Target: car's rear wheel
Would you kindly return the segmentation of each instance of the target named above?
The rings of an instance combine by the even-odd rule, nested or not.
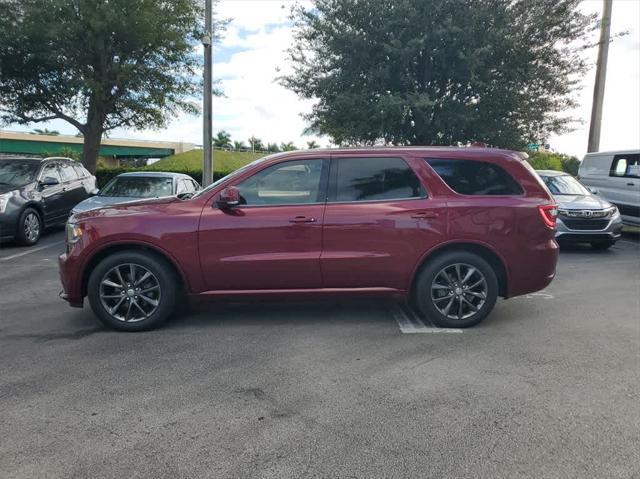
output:
[[[422,313],[437,326],[451,328],[463,328],[475,325],[482,321],[492,310],[498,297],[498,283],[496,273],[490,264],[481,257],[475,254],[461,251],[453,251],[441,255],[428,262],[418,276],[415,289],[415,302]]]
[[[177,284],[172,269],[165,261],[147,253],[135,252],[120,252],[109,256],[100,262],[91,274],[88,284],[88,296],[93,311],[104,324],[122,331],[140,331],[154,328],[164,321],[172,314],[175,305]]]
[[[40,239],[43,227],[41,216],[34,208],[26,208],[21,214],[18,221],[17,240],[19,243],[24,245],[29,246],[36,244]]]

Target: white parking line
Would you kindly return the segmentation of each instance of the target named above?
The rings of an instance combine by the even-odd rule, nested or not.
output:
[[[402,306],[397,303],[393,303],[389,305],[389,310],[398,324],[400,331],[404,334],[432,333],[462,333],[464,330],[457,328],[439,328],[430,324],[426,324],[412,311],[408,308]]]
[[[6,257],[0,258],[0,262],[8,261],[17,258],[46,249],[50,247],[60,245],[64,243],[64,241],[61,241],[49,244],[38,247],[28,249],[28,250],[12,255]]]

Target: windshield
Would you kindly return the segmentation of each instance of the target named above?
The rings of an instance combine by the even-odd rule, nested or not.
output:
[[[146,198],[163,197],[173,195],[173,179],[164,177],[121,176],[113,179],[100,191],[99,196],[114,197],[123,197]]]
[[[41,163],[31,160],[0,160],[0,185],[8,185],[17,187],[22,186],[35,181],[37,172]]]
[[[568,175],[562,175],[558,176],[543,176],[542,178],[545,184],[552,194],[557,195],[590,195],[589,191],[575,179]]]
[[[202,189],[192,196],[192,198],[196,198],[209,191],[217,186],[222,182],[230,179],[235,177],[239,175],[248,169],[270,158],[270,156],[265,156],[250,163],[244,166],[224,177],[219,179],[207,187]]]

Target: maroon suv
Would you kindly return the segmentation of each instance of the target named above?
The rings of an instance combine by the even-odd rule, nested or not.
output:
[[[172,198],[144,201],[92,210],[70,218],[67,228],[67,252],[59,258],[64,299],[79,307],[87,295],[94,313],[106,324],[120,330],[135,331],[155,326],[170,316],[183,294],[191,298],[299,297],[343,294],[391,296],[410,301],[438,327],[467,327],[478,323],[490,313],[499,295],[506,298],[536,291],[548,285],[554,276],[559,248],[554,240],[556,207],[547,189],[519,153],[485,148],[421,148],[326,149],[284,153],[265,157],[237,171],[188,198]]]

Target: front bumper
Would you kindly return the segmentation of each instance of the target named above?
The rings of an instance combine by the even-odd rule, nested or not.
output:
[[[607,220],[579,220],[577,223],[575,219],[570,219],[559,217],[556,223],[556,240],[564,242],[617,241],[622,235],[623,222],[619,214]]]
[[[80,273],[81,270],[78,259],[72,255],[65,253],[58,257],[59,269],[59,274],[63,289],[58,296],[65,300],[73,307],[83,307],[82,280]]]

